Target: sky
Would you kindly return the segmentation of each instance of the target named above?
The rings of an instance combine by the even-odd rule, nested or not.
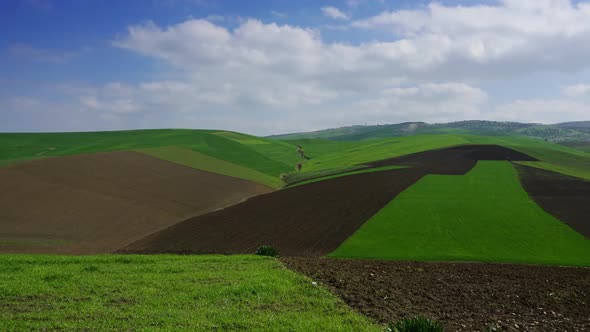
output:
[[[434,123],[476,119],[544,123],[590,120],[590,0],[411,1],[407,0],[276,0],[228,1],[214,0],[0,0],[0,132],[121,130],[126,129],[168,128],[222,129],[261,135],[305,131],[359,124],[382,124],[415,121]]]

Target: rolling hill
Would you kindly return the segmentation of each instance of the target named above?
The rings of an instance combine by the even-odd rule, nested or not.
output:
[[[472,120],[447,123],[430,124],[423,122],[411,122],[395,124],[344,127],[310,132],[268,136],[272,138],[284,140],[305,139],[325,139],[351,141],[402,136],[422,134],[466,134],[492,136],[523,136],[557,142],[568,141],[590,141],[590,127],[587,121],[565,123],[549,125],[530,123],[506,122]]]

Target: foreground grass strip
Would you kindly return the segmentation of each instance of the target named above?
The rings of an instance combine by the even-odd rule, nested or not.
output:
[[[465,260],[590,266],[590,241],[567,226],[546,213],[530,199],[519,183],[515,169],[508,162],[496,161],[480,161],[476,167],[465,176],[428,175],[394,199],[340,246],[331,256],[338,257],[413,260]]]
[[[379,328],[360,315],[353,312],[327,290],[312,285],[310,280],[284,268],[277,259],[253,256],[175,256],[171,255],[151,256],[44,256],[4,255],[0,258],[0,331],[23,330],[118,330],[199,330],[332,331],[379,331]]]
[[[354,175],[359,174],[375,172],[405,168],[405,166],[385,166],[383,167],[378,167],[374,168],[357,170],[348,172],[331,175],[307,180],[296,183],[288,187],[294,187],[307,184],[323,181],[336,178]]]
[[[282,187],[283,183],[278,177],[274,177],[254,170],[243,166],[238,165],[219,159],[207,155],[187,148],[171,146],[172,147],[163,147],[137,150],[137,152],[143,153],[154,157],[190,167],[215,173],[245,179],[266,185],[270,187],[277,188]]]

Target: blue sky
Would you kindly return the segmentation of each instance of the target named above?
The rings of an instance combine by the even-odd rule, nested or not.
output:
[[[270,134],[358,124],[377,124],[410,121],[442,122],[471,119],[549,123],[590,119],[590,1],[554,0],[452,1],[398,1],[388,0],[300,1],[130,0],[126,1],[70,0],[7,0],[0,2],[0,131],[82,131],[172,127],[179,128],[221,128],[257,134]]]

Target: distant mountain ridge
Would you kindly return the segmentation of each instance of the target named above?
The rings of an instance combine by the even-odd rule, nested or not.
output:
[[[349,141],[410,135],[417,134],[470,134],[492,136],[515,135],[531,137],[555,142],[590,141],[590,121],[568,122],[548,125],[536,123],[505,122],[476,120],[469,120],[447,123],[437,123],[431,124],[423,122],[407,122],[395,124],[373,125],[358,125],[307,132],[278,135],[269,136],[269,138],[286,140],[291,139],[325,139]]]

